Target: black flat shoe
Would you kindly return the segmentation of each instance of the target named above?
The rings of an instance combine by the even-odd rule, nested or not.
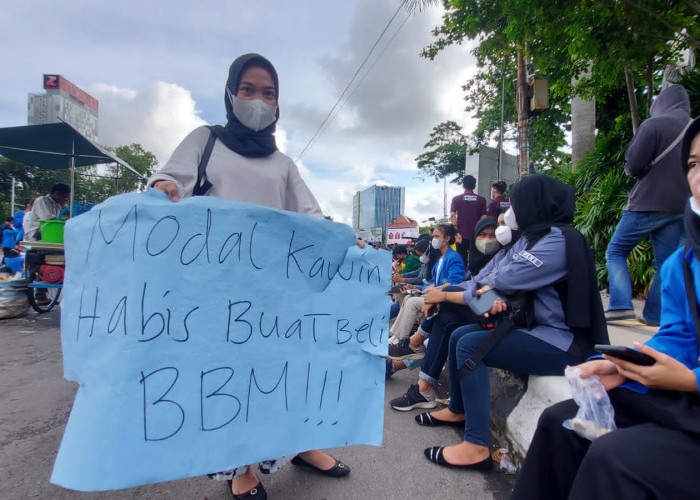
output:
[[[310,468],[323,475],[336,478],[343,477],[350,473],[350,468],[339,460],[335,459],[334,465],[329,469],[323,470],[301,458],[300,455],[296,455],[291,461],[292,464],[296,466]]]
[[[429,412],[425,412],[415,416],[415,420],[419,425],[431,427],[448,426],[462,428],[465,426],[465,421],[454,422],[444,421],[436,418],[432,416]]]
[[[232,480],[227,480],[228,486],[228,490],[234,500],[244,500],[248,499],[261,500],[267,500],[267,494],[260,480],[257,485],[250,490],[244,493],[237,495],[233,493],[232,488]]]
[[[425,456],[432,462],[442,466],[461,469],[472,470],[483,472],[491,472],[493,469],[493,462],[490,456],[484,460],[473,464],[461,465],[452,464],[446,461],[443,454],[444,447],[441,446],[437,447],[426,448],[424,451]]]

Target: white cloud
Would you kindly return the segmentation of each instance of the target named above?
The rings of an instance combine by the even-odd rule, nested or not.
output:
[[[89,90],[100,101],[99,143],[112,147],[126,144],[139,143],[147,150],[155,154],[162,166],[179,142],[196,127],[205,124],[196,109],[196,104],[189,91],[175,84],[157,81],[143,90],[125,89],[103,83],[94,84]]]
[[[205,122],[224,124],[223,89],[231,61],[239,54],[256,51],[271,59],[279,74],[281,118],[276,136],[279,149],[295,159],[305,147],[397,8],[398,15],[365,71],[373,66],[335,119],[296,165],[326,213],[335,219],[350,222],[352,194],[374,183],[406,186],[406,215],[417,220],[443,215],[443,187],[431,179],[419,180],[414,158],[420,154],[434,125],[452,119],[470,131],[474,121],[465,115],[462,86],[475,65],[467,43],[445,49],[432,61],[419,57],[420,51],[434,40],[430,30],[441,23],[442,9],[433,7],[408,17],[398,1],[357,0],[353,2],[319,2],[315,0],[246,4],[219,2],[200,4],[180,0],[147,2],[124,0],[118,4],[77,0],[63,4],[42,0],[30,2],[7,2],[0,10],[8,21],[0,34],[0,47],[12,47],[2,52],[7,79],[0,97],[0,126],[17,126],[26,118],[26,93],[40,91],[42,73],[60,73],[100,100],[100,142],[109,146],[136,143],[153,152],[163,164],[184,135]],[[448,199],[460,190],[448,185]],[[41,38],[23,36],[26,32],[43,33]],[[45,40],[52,39],[51,50],[46,49]]]

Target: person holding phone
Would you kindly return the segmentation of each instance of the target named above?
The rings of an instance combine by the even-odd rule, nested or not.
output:
[[[415,416],[417,424],[431,427],[449,425],[464,428],[463,441],[456,445],[431,447],[423,450],[427,459],[442,466],[483,471],[491,471],[490,442],[490,384],[487,367],[494,367],[524,374],[547,375],[561,375],[567,365],[577,364],[593,353],[593,345],[609,343],[596,277],[592,251],[581,234],[569,225],[573,218],[575,201],[573,188],[547,175],[535,174],[523,178],[511,187],[511,206],[505,215],[505,222],[514,230],[520,229],[523,235],[510,249],[502,262],[489,275],[479,279],[478,296],[494,288],[507,296],[526,290],[531,296],[533,316],[527,324],[508,328],[498,342],[480,359],[473,360],[492,332],[480,324],[463,326],[453,332],[449,341],[450,402],[447,408]],[[508,305],[497,298],[488,316],[504,313]]]
[[[645,366],[608,354],[580,365],[582,379],[597,375],[607,391],[614,409],[617,429],[591,442],[562,427],[562,422],[576,414],[578,407],[572,399],[546,409],[541,416],[512,497],[517,500],[536,498],[560,499],[677,498],[696,498],[700,489],[700,477],[697,473],[697,458],[700,454],[700,376],[699,353],[700,325],[697,318],[700,292],[700,118],[693,121],[682,141],[682,164],[692,195],[686,206],[684,217],[687,245],[675,251],[662,266],[661,325],[654,337],[645,343],[635,343],[636,350],[654,359],[653,365]]]

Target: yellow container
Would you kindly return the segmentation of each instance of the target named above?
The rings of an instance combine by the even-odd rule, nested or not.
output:
[[[39,220],[42,241],[54,243],[63,243],[65,221],[61,220]]]

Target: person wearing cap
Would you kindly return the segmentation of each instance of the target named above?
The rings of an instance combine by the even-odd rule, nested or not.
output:
[[[293,160],[279,151],[273,135],[279,115],[279,82],[276,70],[266,58],[257,54],[246,54],[236,59],[230,67],[224,94],[227,122],[226,126],[200,127],[189,134],[175,150],[166,164],[149,179],[148,185],[167,194],[172,201],[194,195],[212,196],[228,200],[248,202],[272,208],[297,212],[322,219],[323,214],[318,203],[301,177]],[[267,495],[251,464],[250,465],[212,475],[217,479],[229,480],[232,496],[238,499],[264,499]],[[342,477],[350,472],[349,466],[318,450],[310,450],[298,454],[291,460],[294,465],[308,468],[328,477]],[[211,134],[216,138],[206,169],[206,179],[198,179],[198,165]],[[270,459],[257,464],[263,473],[274,472],[291,457]]]
[[[61,212],[65,204],[69,201],[71,190],[69,186],[63,183],[58,183],[53,185],[49,194],[36,198],[29,213],[25,214],[25,218],[23,222],[24,234],[24,240],[29,241],[41,241],[40,220],[48,220],[57,219]]]

